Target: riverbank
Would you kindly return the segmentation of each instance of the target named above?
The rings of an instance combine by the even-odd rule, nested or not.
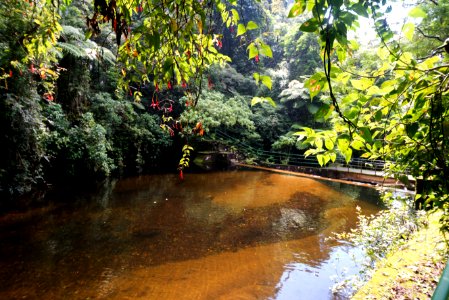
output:
[[[440,231],[439,215],[434,213],[428,216],[428,226],[414,233],[408,242],[397,250],[389,254],[385,260],[380,263],[371,280],[361,288],[358,293],[351,298],[355,300],[378,299],[430,299],[440,278],[442,272],[446,264],[447,256],[447,246],[445,242],[444,237]]]

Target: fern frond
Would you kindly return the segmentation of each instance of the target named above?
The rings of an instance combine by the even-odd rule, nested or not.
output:
[[[89,58],[84,48],[78,46],[73,44],[73,43],[62,42],[58,42],[57,45],[67,54],[69,54],[77,58]]]
[[[80,28],[72,27],[74,26],[63,25],[61,34],[64,39],[67,40],[74,40],[72,39],[80,40],[84,40],[85,38],[85,37],[81,29]]]
[[[113,53],[113,52],[106,48],[102,47],[100,47],[99,52],[100,54],[102,59],[106,62],[112,65],[114,65],[116,62],[116,57]]]

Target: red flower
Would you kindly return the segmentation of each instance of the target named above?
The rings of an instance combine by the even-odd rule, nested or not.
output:
[[[44,93],[43,95],[46,100],[49,101],[54,101],[54,98],[52,94],[48,93]]]
[[[159,102],[156,96],[156,103],[154,100],[154,96],[153,96],[151,105],[150,106],[154,109],[158,108],[159,106]]]
[[[11,69],[9,72],[9,77],[12,77],[13,75],[13,73]]]
[[[179,171],[179,178],[182,180],[184,180],[183,171],[181,168]]]
[[[168,89],[170,89],[171,91],[172,87],[170,80],[167,84]]]
[[[217,40],[216,43],[217,46],[220,50],[222,47],[222,42],[219,40]]]
[[[182,88],[187,88],[187,84],[184,79],[182,82]]]
[[[256,55],[254,59],[255,59],[255,62],[259,62],[259,55]]]

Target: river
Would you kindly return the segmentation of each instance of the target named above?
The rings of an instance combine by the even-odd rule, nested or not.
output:
[[[24,212],[13,212],[0,217],[0,299],[263,299],[342,299],[345,295],[333,295],[330,290],[332,275],[340,274],[344,268],[351,272],[358,272],[347,252],[352,248],[345,243],[326,240],[332,233],[345,231],[355,227],[357,219],[356,206],[361,207],[364,214],[379,212],[377,191],[369,188],[259,171],[228,171],[199,174],[186,174],[183,182],[174,174],[141,176],[110,182],[94,193],[80,192],[50,193],[43,206]]]

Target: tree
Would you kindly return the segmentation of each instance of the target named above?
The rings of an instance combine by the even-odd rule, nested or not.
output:
[[[444,55],[434,49],[426,49],[430,54],[423,58],[417,57],[414,53],[405,51],[401,40],[397,39],[389,27],[386,16],[382,9],[386,1],[319,1],[312,2],[296,1],[290,12],[290,16],[296,16],[309,11],[313,16],[301,25],[302,31],[319,33],[323,55],[324,70],[313,75],[306,84],[312,97],[322,93],[322,99],[328,102],[322,108],[333,123],[333,130],[318,132],[309,128],[297,134],[313,147],[307,153],[316,155],[321,165],[334,160],[337,154],[341,154],[349,161],[354,150],[361,151],[363,157],[385,159],[390,172],[400,179],[407,181],[407,173],[424,182],[424,188],[419,190],[416,196],[425,207],[436,206],[449,213],[449,184],[446,179],[449,175],[449,163],[447,159],[449,148],[448,136],[449,122],[448,80],[449,68]],[[377,68],[365,70],[357,68],[343,68],[347,58],[358,47],[348,39],[348,30],[355,28],[359,16],[372,17],[380,42],[377,52]],[[417,5],[409,12],[411,17],[425,18],[424,24],[431,24],[439,18],[434,15],[428,15]],[[406,40],[412,40],[415,33],[415,23],[408,23],[403,26],[402,35]],[[449,230],[448,214],[442,220],[443,229]]]

